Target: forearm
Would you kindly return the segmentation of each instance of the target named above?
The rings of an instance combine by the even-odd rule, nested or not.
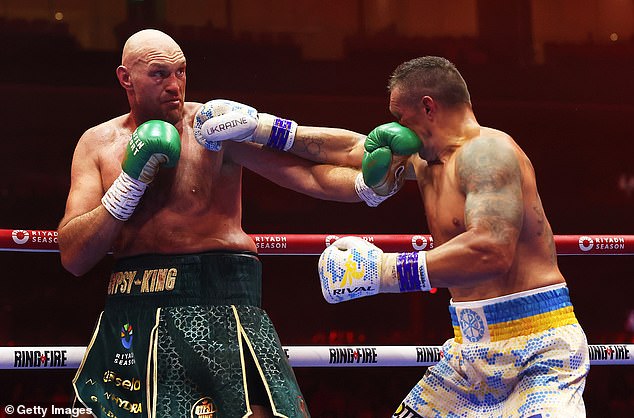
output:
[[[101,260],[110,250],[124,223],[115,219],[103,206],[99,205],[94,210],[61,223],[58,229],[58,239],[62,264],[68,271],[77,276],[85,274]]]
[[[361,199],[355,190],[354,184],[359,171],[354,168],[325,165],[317,165],[312,168],[311,172],[312,176],[312,180],[308,185],[308,190],[304,193],[320,199],[343,202],[360,202]]]
[[[515,245],[498,241],[485,234],[481,234],[471,231],[467,231],[459,235],[427,252],[427,266],[432,286],[442,288],[455,288],[475,286],[484,281],[507,273],[510,267]]]
[[[298,126],[294,142],[289,152],[308,160],[320,163],[325,163],[356,168],[360,168],[363,155],[363,143],[366,136],[346,129],[318,127]]]

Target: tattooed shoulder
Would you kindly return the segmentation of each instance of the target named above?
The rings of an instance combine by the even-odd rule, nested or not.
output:
[[[462,191],[466,193],[479,191],[483,192],[496,190],[509,184],[519,181],[520,173],[519,165],[515,151],[511,145],[502,139],[484,137],[470,141],[463,146],[457,156],[456,169]]]

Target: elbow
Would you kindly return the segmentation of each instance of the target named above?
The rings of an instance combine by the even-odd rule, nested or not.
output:
[[[73,276],[78,277],[80,277],[87,273],[87,270],[75,268],[66,268],[66,270],[70,272]]]
[[[60,234],[59,244],[61,264],[65,270],[77,277],[81,276],[85,274],[90,270],[91,266],[87,265],[85,260],[80,253],[74,251],[70,248],[67,248],[65,244],[65,240],[61,238]]]
[[[508,243],[488,242],[481,244],[476,250],[478,253],[481,270],[486,273],[487,276],[502,276],[507,274],[511,270],[513,263],[513,246]]]
[[[58,231],[58,244],[60,255],[61,264],[64,269],[73,275],[77,277],[84,275],[90,268],[86,266],[86,264],[80,252],[77,251],[61,228]]]
[[[500,251],[492,254],[491,256],[494,260],[489,261],[489,270],[491,275],[496,276],[506,276],[511,269],[513,262],[513,257],[509,255],[507,251]]]
[[[61,263],[64,269],[76,277],[82,276],[88,272],[90,268],[87,268],[82,264],[80,260],[68,256],[61,252]]]

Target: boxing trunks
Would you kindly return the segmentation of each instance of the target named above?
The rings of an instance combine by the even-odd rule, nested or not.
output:
[[[589,370],[589,355],[586,337],[574,314],[567,287],[562,284],[480,301],[451,303],[450,312],[455,336],[443,345],[441,361],[427,370],[425,375],[410,392],[393,416],[403,418],[419,417],[586,417],[582,395]]]
[[[73,381],[76,398],[96,416],[126,418],[139,417],[236,418],[250,415],[252,403],[271,405],[274,415],[280,417],[308,417],[304,400],[275,330],[267,314],[259,308],[261,299],[261,262],[252,253],[209,253],[183,255],[144,255],[117,260],[110,279],[106,303],[83,361]]]

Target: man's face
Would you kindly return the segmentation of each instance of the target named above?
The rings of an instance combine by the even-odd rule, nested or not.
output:
[[[134,92],[134,100],[137,112],[144,120],[155,119],[165,120],[175,125],[182,119],[186,84],[186,62],[182,53],[168,54],[159,52],[150,53],[135,63],[131,71],[131,80]]]
[[[411,97],[403,94],[402,90],[397,87],[392,90],[390,94],[389,110],[400,124],[407,127],[416,133],[421,138],[426,129],[424,128],[425,117],[422,106],[422,97],[420,101],[412,101]]]

